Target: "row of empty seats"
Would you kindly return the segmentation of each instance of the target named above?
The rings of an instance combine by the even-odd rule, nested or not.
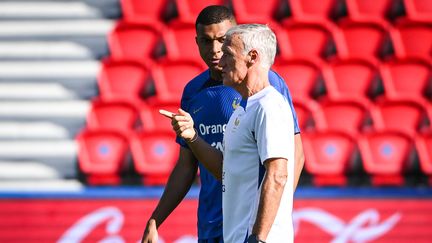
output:
[[[362,132],[374,130],[376,131],[389,130],[400,132],[412,137],[419,133],[427,133],[432,131],[431,123],[432,119],[432,110],[428,110],[420,104],[412,100],[395,100],[383,99],[377,102],[371,104],[367,104],[351,99],[342,99],[338,100],[322,99],[320,102],[304,100],[294,100],[294,104],[299,121],[300,128],[304,131],[324,131],[328,130],[345,132],[352,136],[355,136]],[[174,111],[178,109],[180,105],[179,102],[142,102],[138,107],[130,102],[120,101],[106,101],[96,100],[92,102],[92,107],[88,114],[87,121],[87,129],[92,130],[110,130],[118,132],[127,133],[138,131],[155,131],[157,130],[171,132],[172,128],[168,119],[162,119],[158,111],[162,109]]]
[[[409,175],[417,178],[421,175],[415,171],[420,167],[419,170],[429,177],[429,183],[431,186],[432,164],[432,134],[428,134],[418,135],[414,140],[404,134],[392,131],[384,131],[363,133],[354,138],[343,132],[326,131],[322,132],[302,133],[303,142],[306,159],[305,168],[305,172],[313,175],[313,184],[317,186],[330,185],[346,186],[350,177],[355,177],[364,172],[370,180],[370,184],[374,186],[384,186],[388,185],[399,186],[408,184],[404,179]]]
[[[352,136],[355,136],[362,132],[373,131],[382,131],[389,130],[399,132],[413,138],[417,133],[428,133],[432,130],[430,125],[432,110],[426,110],[419,104],[411,100],[386,100],[384,99],[369,106],[354,100],[324,100],[318,103],[314,102],[302,103],[304,102],[294,101],[295,106],[301,128],[305,131],[339,131],[344,132]]]
[[[290,20],[271,25],[278,39],[278,57],[286,59],[295,58],[305,58],[315,62],[320,62],[335,59],[359,58],[368,60],[374,63],[392,58],[406,58],[413,57],[425,59],[430,62],[432,58],[432,23],[409,21],[401,21],[391,27],[367,20],[360,21],[348,19],[336,25],[324,25],[318,22],[314,23]],[[112,59],[125,59],[139,61],[149,64],[153,61],[163,58],[172,59],[190,59],[202,62],[195,42],[195,27],[193,23],[178,23],[160,28],[148,23],[133,23],[121,21],[117,25],[109,37],[109,46]]]
[[[306,159],[305,172],[313,176],[313,185],[320,186],[326,185],[347,186],[349,178],[365,172],[374,186],[384,186],[388,185],[399,186],[405,185],[404,176],[410,173],[416,175],[416,157],[418,154],[420,171],[425,175],[430,177],[429,182],[432,182],[432,134],[416,135],[415,140],[402,133],[388,130],[362,133],[355,137],[343,132],[329,131],[302,132],[302,135]],[[162,131],[142,132],[133,132],[128,136],[123,133],[107,130],[87,130],[78,135],[80,170],[86,174],[87,182],[93,185],[117,185],[122,183],[122,178],[126,178],[128,174],[137,174],[145,185],[163,185],[167,180],[169,175],[177,160],[179,146],[174,141],[174,134]],[[360,166],[356,165],[360,159]]]
[[[336,20],[341,17],[347,16],[352,19],[361,20],[365,19],[384,22],[402,16],[412,20],[423,21],[432,21],[432,3],[427,0],[320,0],[319,4],[314,0],[269,0],[264,3],[258,0],[206,0],[202,1],[184,0],[120,0],[125,20],[136,21],[166,22],[173,19],[177,21],[194,23],[197,15],[205,6],[218,4],[230,6],[233,10],[236,17],[239,22],[269,22],[274,21],[279,18],[289,17],[300,20],[317,22],[332,21]]]
[[[294,102],[303,132],[306,160],[306,171],[312,174],[316,185],[345,185],[347,181],[347,172],[354,173],[360,171],[350,169],[353,165],[354,152],[357,145],[363,148],[362,157],[364,170],[371,176],[373,185],[403,185],[403,174],[407,172],[408,162],[413,163],[413,159],[408,155],[413,151],[411,147],[416,142],[422,171],[427,175],[431,174],[430,168],[431,132],[426,114],[417,103],[410,101],[393,101],[387,100],[373,104],[372,107],[366,107],[363,103],[342,100],[334,101],[324,100],[311,110],[305,110],[304,104]],[[175,134],[173,133],[168,119],[162,119],[158,113],[159,108],[174,110],[180,105],[176,103],[150,103],[137,108],[127,102],[100,102],[94,102],[88,117],[86,130],[79,135],[79,157],[81,170],[89,176],[88,182],[92,184],[119,183],[126,170],[128,147],[132,153],[134,170],[143,177],[143,182],[148,185],[161,184],[165,183],[170,171],[176,162],[178,149],[174,141]],[[376,144],[365,144],[368,138],[377,140]],[[306,124],[313,120],[312,126]]]
[[[318,65],[306,59],[290,59],[286,60],[280,59],[274,64],[273,69],[283,77],[287,84],[295,101],[310,100],[321,98],[333,100],[348,99],[363,103],[367,107],[378,99],[401,100],[411,100],[416,103],[429,113],[431,109],[432,91],[432,69],[431,64],[424,60],[411,58],[412,59],[397,59],[375,65],[364,60],[358,59],[336,60]],[[138,62],[128,61],[116,61],[110,60],[103,63],[98,80],[99,93],[99,101],[126,101],[139,106],[144,102],[179,102],[185,84],[196,75],[206,68],[200,63],[184,60],[166,60],[158,62],[149,67]]]
[[[177,160],[179,147],[175,142],[175,134],[163,131],[142,132],[130,133],[128,137],[126,134],[110,130],[86,130],[77,135],[79,168],[84,175],[84,180],[91,185],[118,185],[124,182],[123,178],[132,177],[130,167],[133,167],[133,172],[142,177],[142,183],[145,185],[161,185],[165,184],[171,171]],[[130,164],[130,154],[132,154],[133,165]]]
[[[161,101],[179,101],[185,84],[198,74],[205,70],[205,66],[201,63],[185,60],[168,60],[156,63],[150,66],[143,65],[140,63],[132,61],[116,61],[110,60],[104,62],[98,78],[98,85],[100,93],[99,97],[103,100],[126,100],[138,104],[143,99],[153,95],[156,92],[157,99]]]

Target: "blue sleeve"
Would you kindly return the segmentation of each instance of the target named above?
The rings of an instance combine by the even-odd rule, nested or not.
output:
[[[210,75],[209,70],[207,69],[187,83],[183,91],[180,105],[183,110],[189,113],[190,113],[190,103],[193,98],[206,81],[209,79]],[[177,136],[176,141],[179,145],[183,147],[188,148],[187,143],[181,138]]]
[[[182,110],[189,112],[188,109],[189,111],[188,97],[187,90],[186,88],[183,92],[180,105]],[[184,139],[178,136],[176,136],[176,141],[179,145],[183,147],[188,148],[187,144],[184,140]]]
[[[291,108],[294,122],[294,133],[296,134],[300,133],[300,129],[299,127],[297,115],[293,104],[291,95],[289,91],[289,89],[286,84],[282,77],[272,70],[269,73],[269,81],[271,85],[285,97],[289,104]]]

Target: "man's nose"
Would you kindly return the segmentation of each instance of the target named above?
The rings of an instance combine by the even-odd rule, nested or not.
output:
[[[217,53],[221,52],[221,44],[216,40],[215,39],[212,43],[212,51],[213,53]]]

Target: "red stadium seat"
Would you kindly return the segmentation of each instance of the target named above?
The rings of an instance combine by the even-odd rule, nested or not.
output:
[[[398,186],[402,186],[404,183],[403,175],[409,164],[409,156],[412,150],[412,143],[409,137],[401,133],[388,131],[383,131],[379,132],[374,132],[361,135],[358,139],[358,144],[363,163],[364,170],[371,176],[371,181],[374,186],[389,185]]]
[[[374,21],[381,22],[385,23],[386,22],[393,4],[394,4],[394,0],[382,0],[378,1],[374,0],[346,0],[346,4],[349,18],[356,20],[365,21]]]
[[[314,91],[315,91],[316,85],[321,76],[320,68],[312,62],[304,59],[294,59],[286,60],[278,59],[273,66],[273,68],[278,74],[282,76],[290,90],[290,92],[295,100],[297,98],[311,97]]]
[[[142,103],[140,106],[140,114],[141,120],[143,124],[143,131],[160,131],[169,132],[175,135],[174,131],[173,131],[170,119],[163,117],[159,112],[160,109],[162,109],[176,113],[180,107],[180,100],[174,101],[165,102],[150,98],[146,100],[149,102]]]
[[[324,132],[302,133],[302,139],[304,151],[306,158],[305,167],[306,171],[313,175],[313,183],[318,186],[329,185],[334,185],[343,186],[347,184],[347,180],[346,176],[352,166],[354,157],[355,143],[352,137],[344,133],[331,131]]]
[[[367,120],[369,116],[368,111],[370,107],[366,105],[355,100],[331,100],[325,99],[319,103],[317,111],[313,114],[316,128],[321,131],[337,131],[346,133],[354,137],[360,132],[365,125]]]
[[[206,7],[210,5],[224,5],[225,1],[226,0],[202,0],[198,1],[190,0],[175,0],[178,12],[178,20],[182,22],[191,23],[195,23],[197,17],[201,11],[202,10]]]
[[[331,47],[333,42],[332,28],[318,23],[311,23],[288,20],[283,22],[281,29],[275,29],[275,34],[277,35],[280,54],[279,54],[283,59],[300,58],[307,59],[318,62],[332,53],[329,53],[329,47]]]
[[[98,79],[98,85],[100,93],[100,98],[105,101],[118,100],[128,101],[134,103],[139,103],[141,99],[141,94],[143,94],[145,86],[150,74],[148,68],[139,63],[132,61],[119,61],[105,60],[103,63]]]
[[[396,26],[390,29],[390,33],[396,57],[401,58],[412,57],[416,57],[431,61],[432,59],[432,23],[425,23],[409,21],[399,21]]]
[[[378,78],[378,72],[373,64],[364,60],[352,59],[350,60],[339,60],[323,65],[322,70],[323,79],[327,90],[327,96],[332,99],[357,99],[367,103],[369,96],[374,94],[373,88]]]
[[[166,54],[168,59],[179,60],[177,59],[188,60],[193,60],[197,62],[201,62],[204,64],[201,58],[197,45],[195,41],[196,34],[195,25],[192,23],[185,23],[175,22],[165,28],[162,35],[166,48]]]
[[[332,16],[335,11],[337,7],[338,0],[322,0],[317,4],[317,0],[289,0],[289,2],[293,18],[301,21],[320,22],[325,22],[331,20]]]
[[[259,0],[233,0],[231,1],[236,19],[239,23],[262,23],[266,24],[274,22],[274,17],[276,13],[279,8],[280,0],[267,0],[264,5],[263,2]]]
[[[138,126],[139,122],[139,113],[136,107],[128,102],[120,101],[112,101],[104,102],[100,100],[96,100],[92,102],[92,106],[90,111],[87,116],[87,130],[101,130],[118,131],[126,134],[134,130]]]
[[[429,177],[429,184],[432,185],[432,133],[427,133],[429,134],[420,134],[416,137],[415,142],[420,164],[421,171]]]
[[[346,19],[340,22],[339,29],[334,35],[337,52],[337,56],[342,59],[353,58],[359,58],[368,60],[372,62],[378,62],[380,58],[384,57],[388,53],[385,53],[386,45],[389,45],[389,38],[387,28],[377,22],[363,21],[357,21]]]
[[[406,12],[408,18],[412,20],[428,22],[432,22],[432,1],[426,0],[403,0]]]
[[[121,181],[121,175],[126,164],[126,158],[129,150],[128,147],[128,139],[121,133],[110,131],[103,131],[99,130],[95,131],[87,131],[80,132],[76,139],[78,144],[78,163],[80,171],[83,172],[87,179],[87,182],[92,185],[118,185]]]
[[[419,130],[424,121],[426,114],[425,108],[419,103],[412,100],[387,100],[383,99],[373,105],[371,111],[371,116],[373,123],[374,128],[377,130],[386,130],[397,131],[405,134],[409,136],[414,136]]]
[[[170,173],[174,166],[178,158],[179,146],[175,141],[175,134],[159,131],[155,131],[153,132],[149,132],[137,133],[132,136],[130,140],[130,145],[135,169],[137,173],[143,176],[143,183],[146,185],[162,185],[166,184]]]
[[[163,21],[165,9],[167,8],[168,0],[120,0],[122,10],[124,19],[128,21],[139,22],[143,21],[146,22],[162,23]]]
[[[312,114],[316,112],[317,106],[316,102],[314,100],[310,99],[302,99],[296,98],[298,99],[293,99],[293,104],[297,115],[299,126],[302,131],[312,129],[314,125],[314,122]]]
[[[153,66],[152,71],[152,76],[156,92],[156,98],[160,101],[179,101],[183,92],[184,87],[190,80],[203,71],[204,71],[205,67],[201,63],[197,63],[192,61],[182,60],[166,60],[160,62]]]
[[[119,22],[117,25],[109,36],[108,41],[110,51],[112,59],[131,59],[144,62],[150,61],[158,55],[155,50],[161,38],[161,29],[156,25],[148,23],[133,23]]]
[[[401,99],[406,98],[419,100],[423,100],[427,94],[432,94],[432,67],[430,63],[424,60],[411,58],[406,59],[399,59],[380,64],[379,68],[383,84],[386,97],[393,99]]]
[[[429,103],[426,103],[424,107],[426,110],[427,116],[429,120],[429,126],[431,127],[429,127],[432,131],[432,104],[431,102],[427,102]]]

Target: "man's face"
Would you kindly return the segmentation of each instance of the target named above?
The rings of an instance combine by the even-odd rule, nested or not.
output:
[[[219,63],[222,68],[222,76],[224,85],[230,86],[235,88],[236,86],[240,85],[247,75],[248,69],[248,55],[243,54],[244,47],[243,42],[238,35],[234,35],[229,39],[227,39],[224,43],[222,47],[223,55]]]
[[[221,68],[219,65],[219,61],[223,54],[221,48],[224,41],[226,32],[234,25],[230,20],[225,20],[219,23],[208,25],[204,25],[198,24],[197,29],[196,43],[197,43],[199,49],[200,55],[203,60],[209,68],[212,73],[220,73],[215,75],[220,75]]]

